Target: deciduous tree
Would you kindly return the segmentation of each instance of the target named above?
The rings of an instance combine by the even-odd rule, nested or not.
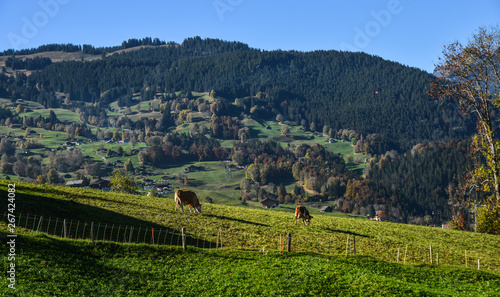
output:
[[[112,174],[110,181],[114,190],[123,193],[135,193],[136,191],[136,187],[135,182],[134,182],[132,177],[123,173],[119,170],[115,170]]]
[[[472,114],[477,117],[477,127],[474,139],[474,151],[483,157],[478,158],[478,162],[467,183],[467,191],[476,190],[486,193],[488,198],[480,202],[488,207],[485,215],[499,213],[500,201],[500,143],[498,131],[500,122],[497,115],[500,107],[500,30],[496,27],[488,30],[481,27],[465,46],[457,41],[445,47],[442,58],[437,66],[442,77],[433,82],[430,94],[443,100],[457,101],[463,113]],[[482,221],[498,226],[500,221],[500,215]],[[486,230],[490,233],[500,233],[500,229],[478,228],[480,230]]]

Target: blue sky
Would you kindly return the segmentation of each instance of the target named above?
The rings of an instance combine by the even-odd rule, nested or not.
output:
[[[275,0],[214,0],[158,1],[148,0],[136,1],[56,0],[18,1],[0,0],[0,50],[31,48],[50,43],[91,44],[95,46],[107,46],[120,45],[122,41],[130,38],[157,37],[161,40],[181,42],[187,37],[200,36],[247,43],[251,47],[267,50],[275,49],[309,51],[318,49],[361,51],[431,72],[445,45],[455,41],[465,42],[481,26],[498,26],[500,19],[500,0],[473,1],[453,0],[432,1],[426,0],[321,1]]]

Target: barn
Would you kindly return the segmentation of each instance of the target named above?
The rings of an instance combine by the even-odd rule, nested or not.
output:
[[[276,200],[269,198],[267,198],[261,201],[261,203],[263,208],[274,208],[278,206],[279,204],[280,203]]]
[[[332,212],[333,210],[334,209],[330,206],[324,206],[319,210],[322,212]]]

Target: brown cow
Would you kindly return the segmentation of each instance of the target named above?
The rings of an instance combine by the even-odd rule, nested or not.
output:
[[[194,213],[199,212],[197,213],[201,213],[201,204],[200,204],[196,194],[194,192],[187,190],[177,190],[174,197],[175,203],[175,209],[177,212],[177,207],[179,204],[183,213],[183,205],[185,204],[189,206],[190,214],[194,209]]]
[[[297,219],[302,218],[303,220],[303,224],[305,225],[309,225],[310,221],[313,217],[309,214],[309,212],[305,206],[297,206],[295,212],[295,224],[297,223]]]

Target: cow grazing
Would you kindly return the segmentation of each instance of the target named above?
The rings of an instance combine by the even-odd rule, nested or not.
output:
[[[175,209],[177,212],[177,207],[179,204],[183,213],[183,205],[188,205],[191,214],[193,209],[195,214],[196,212],[201,213],[201,205],[198,199],[196,194],[194,192],[187,190],[177,190],[174,197],[175,203]]]
[[[297,223],[297,219],[302,218],[304,226],[305,225],[309,225],[310,221],[313,217],[311,216],[309,212],[305,206],[297,206],[295,212],[295,224]]]

